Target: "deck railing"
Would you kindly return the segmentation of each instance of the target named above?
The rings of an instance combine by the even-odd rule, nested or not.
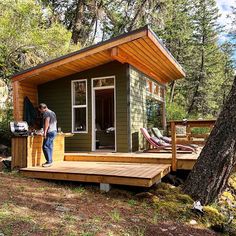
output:
[[[177,120],[173,120],[169,122],[170,128],[171,128],[172,148],[172,163],[171,163],[173,172],[174,171],[176,171],[177,167],[177,144],[193,144],[204,145],[214,125],[216,120],[212,119],[213,120],[181,120],[183,121]],[[176,132],[176,127],[178,126],[185,126],[186,128],[186,134],[184,135],[179,136]]]

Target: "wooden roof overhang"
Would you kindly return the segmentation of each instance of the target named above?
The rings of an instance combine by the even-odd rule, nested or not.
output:
[[[31,68],[14,75],[12,79],[13,82],[18,81],[22,81],[36,85],[42,84],[54,80],[80,72],[106,63],[116,60],[122,63],[128,63],[155,80],[163,84],[165,84],[174,80],[179,79],[185,76],[185,73],[183,69],[163,45],[152,30],[147,26],[139,29],[119,36],[97,44],[66,55]]]

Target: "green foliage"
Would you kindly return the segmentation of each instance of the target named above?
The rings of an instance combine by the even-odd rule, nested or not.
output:
[[[204,221],[206,221],[203,223],[210,225],[208,226],[214,225],[218,225],[222,224],[225,220],[224,216],[214,207],[212,206],[205,206],[203,209],[205,213],[206,217],[205,215]]]
[[[10,146],[11,142],[11,134],[9,126],[9,121],[13,120],[13,115],[12,110],[8,105],[6,108],[2,109],[0,109],[0,144],[4,144],[5,145]]]
[[[73,191],[74,192],[79,194],[83,194],[85,191],[85,187],[84,189],[81,185],[80,187],[77,187],[72,189]]]
[[[135,200],[131,199],[128,201],[128,204],[131,206],[135,206],[137,203]]]
[[[175,103],[167,103],[166,110],[167,115],[167,119],[168,121],[173,120],[182,120],[182,119],[187,117],[186,111],[185,110],[182,106]]]
[[[232,83],[234,71],[234,66],[232,58],[232,53],[235,46],[227,42],[221,45],[219,44],[218,39],[220,34],[223,29],[217,24],[219,15],[216,0],[175,0],[155,1],[149,0],[145,1],[137,0],[125,1],[121,0],[113,1],[106,0],[84,1],[75,1],[43,0],[44,6],[49,6],[58,18],[72,33],[82,45],[87,45],[92,44],[97,40],[104,40],[109,38],[145,25],[149,24],[173,55],[186,71],[186,79],[170,83],[170,97],[169,101],[177,106],[176,111],[172,111],[172,107],[169,109],[172,113],[168,119],[181,118],[188,116],[205,116],[209,114],[214,117],[218,115],[220,109],[224,103]],[[232,26],[231,35],[236,38],[235,33],[236,11],[233,7],[234,20]]]
[[[159,198],[160,201],[152,202],[152,206],[156,208],[156,213],[153,219],[154,222],[158,222],[160,220],[173,220],[176,222],[190,222],[190,220],[196,220],[198,225],[203,225],[208,227],[219,226],[228,226],[227,230],[234,227],[234,221],[231,226],[228,222],[229,218],[229,211],[231,211],[231,216],[232,214],[235,218],[236,212],[233,207],[233,205],[229,205],[229,198],[232,203],[235,202],[235,195],[228,192],[224,192],[221,197],[219,202],[211,205],[204,206],[204,215],[200,216],[191,210],[193,206],[193,199],[189,196],[183,193],[180,187],[173,187],[171,184],[161,183],[151,190],[151,197],[155,196]],[[235,176],[233,174],[230,179],[231,185],[234,180]],[[227,212],[222,210],[227,208]],[[149,202],[147,198],[144,199]]]
[[[36,3],[34,0],[21,0],[17,1],[13,0],[0,0],[0,12],[1,16],[0,21],[1,26],[0,31],[0,78],[4,79],[4,81],[8,82],[9,77],[14,73],[18,71],[38,64],[66,53],[71,50],[70,43],[71,33],[64,28],[63,26],[56,22],[49,22],[49,19],[52,14],[51,10],[47,8],[46,9],[42,9],[41,5]]]
[[[21,0],[17,1],[13,0],[0,0],[0,50],[0,80],[4,81],[8,87],[8,93],[7,108],[1,109],[0,112],[0,143],[10,144],[9,122],[13,120],[12,115],[12,92],[10,80],[9,78],[15,73],[19,71],[36,65],[45,61],[59,56],[78,48],[77,46],[70,45],[71,33],[62,25],[56,21],[50,22],[52,14],[51,10],[48,8],[43,9],[40,4],[33,0]]]
[[[210,128],[204,128],[200,127],[202,128],[193,128],[191,129],[191,133],[196,134],[206,134],[210,133]]]
[[[43,0],[39,1],[29,0],[0,0],[0,76],[8,85],[11,92],[9,77],[20,70],[25,69],[79,48],[70,43],[73,41],[84,46],[92,44],[96,41],[106,39],[148,24],[150,25],[173,55],[186,71],[186,79],[171,83],[168,93],[169,97],[167,107],[167,120],[176,119],[206,117],[210,115],[214,117],[218,115],[219,111],[226,100],[228,92],[231,86],[234,72],[234,63],[232,56],[235,45],[228,42],[219,45],[218,38],[223,29],[217,24],[219,15],[215,0],[177,0],[155,1],[149,0],[145,1],[137,0],[125,1],[121,0],[113,1],[106,0],[82,1]],[[230,34],[235,39],[236,11],[233,7],[233,22]],[[151,122],[156,124],[160,123],[153,112]]]
[[[151,99],[147,99],[146,103],[147,117],[147,124],[148,128],[156,127],[160,127],[162,126],[161,121],[161,104],[157,103],[156,100]]]
[[[117,222],[121,221],[120,211],[119,213],[119,211],[115,209],[116,210],[114,210],[110,213],[109,214],[110,218],[115,222]]]

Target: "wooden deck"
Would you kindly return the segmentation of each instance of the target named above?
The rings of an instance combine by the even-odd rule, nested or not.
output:
[[[160,152],[156,153],[145,153],[141,152],[131,153],[121,153],[101,152],[82,152],[78,153],[65,153],[64,161],[85,161],[89,162],[93,161],[102,162],[110,162],[133,163],[139,163],[160,164],[171,164],[172,158],[172,154],[167,152],[163,153]],[[177,170],[183,169],[186,170],[191,170],[193,167],[202,149],[200,147],[197,153],[177,153]]]
[[[100,152],[80,152],[78,153],[65,153],[64,157],[64,161],[60,161],[54,162],[53,166],[48,168],[44,168],[40,166],[29,167],[20,169],[21,173],[25,176],[33,178],[47,179],[64,180],[83,182],[90,182],[97,183],[127,185],[145,187],[149,187],[158,182],[171,171],[172,155],[170,152],[158,153],[145,153],[141,152],[133,153],[122,153]],[[177,153],[177,169],[191,170],[201,151],[200,147],[197,153]]]
[[[61,162],[55,162],[53,166],[48,168],[39,167],[35,167],[23,168],[20,170],[23,175],[28,177],[44,179],[48,179],[65,180],[87,182],[112,184],[127,185],[139,186],[144,187],[150,187],[155,183],[161,180],[162,177],[169,173],[171,169],[171,165],[167,164],[158,164],[136,163],[113,162],[73,161],[65,161]]]
[[[158,182],[167,174],[171,171],[182,170],[191,170],[199,157],[202,147],[199,147],[197,153],[191,153],[177,150],[177,143],[182,143],[176,139],[176,125],[187,125],[182,123],[182,121],[171,121],[172,147],[171,151],[161,151],[152,153],[148,152],[124,153],[115,153],[102,151],[96,152],[88,152],[66,153],[62,152],[62,157],[60,160],[56,159],[52,167],[48,168],[40,167],[39,162],[29,162],[19,170],[26,176],[34,178],[47,179],[66,180],[75,181],[100,183],[100,186],[107,186],[107,184],[131,185],[136,186],[149,187]],[[187,128],[190,129],[193,127],[204,127],[213,126],[214,120],[208,121],[188,121]],[[193,141],[191,137],[195,137],[188,131],[189,140],[187,140],[187,144]],[[203,139],[205,144],[207,137]]]

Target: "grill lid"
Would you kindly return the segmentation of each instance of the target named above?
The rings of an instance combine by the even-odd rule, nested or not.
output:
[[[28,134],[28,131],[29,127],[27,123],[28,122],[22,121],[20,122],[10,122],[10,129],[13,134],[18,135]]]

